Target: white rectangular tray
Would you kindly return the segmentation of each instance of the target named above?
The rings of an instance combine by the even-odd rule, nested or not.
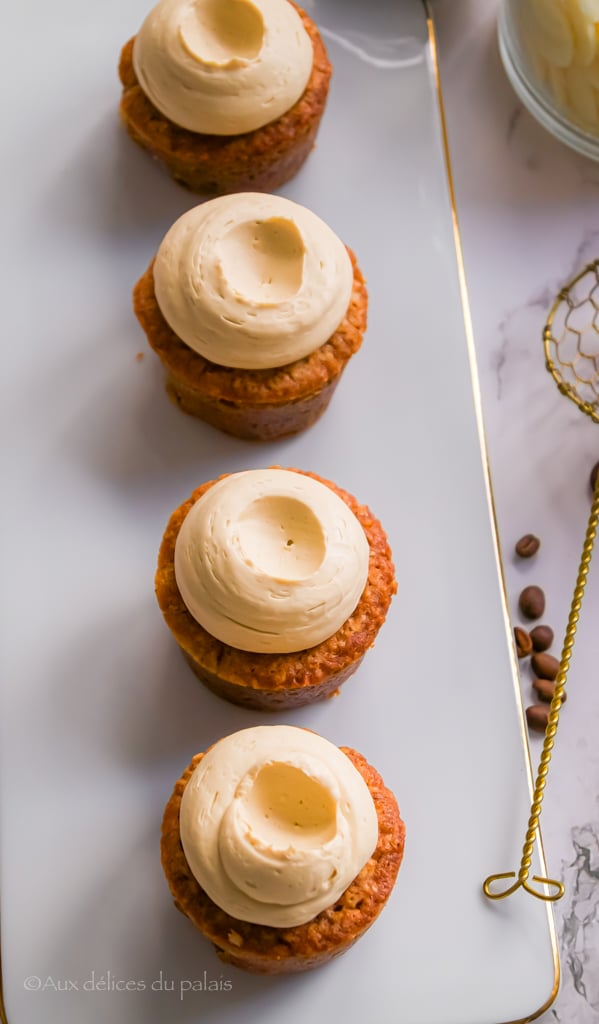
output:
[[[465,324],[433,55],[420,1],[316,0],[307,6],[324,33],[336,71],[316,150],[284,194],[315,209],[356,252],[370,288],[369,330],[324,419],[302,437],[265,446],[232,440],[181,414],[166,398],[161,372],[132,315],[130,292],[173,219],[195,202],[129,141],[117,121],[119,48],[142,22],[146,0],[55,0],[48,6],[12,5],[5,18],[5,70],[12,71],[13,95],[5,95],[4,138],[13,179],[4,191],[5,265],[3,619],[4,681],[1,708],[1,912],[4,997],[9,1024],[182,1024],[260,1020],[262,1024],[340,1019],[352,1024],[491,1024],[530,1017],[555,995],[559,967],[550,908],[522,893],[495,905],[483,897],[480,884],[490,872],[517,868],[530,798],[529,763],[489,494],[473,349]],[[367,755],[395,791],[407,825],[406,857],[393,895],[377,924],[345,957],[310,975],[288,979],[255,978],[220,964],[209,945],[172,906],[158,859],[161,814],[174,782],[195,752],[233,729],[274,719],[232,707],[209,694],[192,675],[161,619],[152,591],[157,548],[169,513],[202,481],[224,471],[276,464],[311,469],[336,481],[372,507],[390,533],[400,587],[375,648],[337,699],[276,719],[306,725]]]

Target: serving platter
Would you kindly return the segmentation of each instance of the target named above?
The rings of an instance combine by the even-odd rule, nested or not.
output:
[[[117,53],[147,12],[143,0],[106,0],[104,5],[60,0],[35,12],[17,4],[7,13],[5,67],[13,76],[15,100],[4,112],[12,179],[3,194],[3,222],[9,240],[5,310],[4,480],[3,681],[0,712],[0,918],[4,1011],[9,1024],[131,1024],[261,1021],[342,1019],[383,1024],[495,1024],[532,1018],[556,995],[559,972],[551,907],[521,892],[498,904],[485,900],[481,881],[492,872],[517,866],[530,800],[530,764],[498,551],[475,365],[444,134],[432,23],[419,0],[315,0],[306,7],[321,28],[336,70],[315,152],[283,194],[314,209],[355,250],[370,287],[369,330],[323,419],[302,436],[267,445],[241,443],[181,414],[166,398],[161,372],[132,315],[130,292],[172,221],[196,202],[131,143],[118,123]],[[388,530],[400,587],[375,647],[337,699],[275,718],[307,726],[368,756],[396,793],[407,827],[406,857],[389,904],[371,931],[344,957],[306,976],[276,979],[252,977],[220,963],[209,945],[172,906],[157,855],[160,819],[174,782],[195,752],[232,730],[276,719],[226,704],[200,687],[164,626],[152,592],[156,553],[169,514],[200,482],[225,472],[274,464],[309,469],[334,480],[370,506]]]

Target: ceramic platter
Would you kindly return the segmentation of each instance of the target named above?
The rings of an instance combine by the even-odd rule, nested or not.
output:
[[[487,901],[480,888],[488,873],[517,868],[530,800],[530,770],[493,519],[474,359],[463,303],[430,27],[420,0],[313,0],[307,7],[323,32],[336,70],[316,150],[283,194],[312,208],[356,251],[370,288],[369,330],[325,417],[304,436],[265,446],[230,439],[179,412],[165,396],[161,371],[132,315],[130,293],[171,222],[195,202],[127,139],[117,120],[119,48],[138,28],[146,11],[144,0],[56,0],[50,5],[11,5],[4,22],[5,109],[3,428],[3,688],[1,702],[1,948],[5,1011],[9,1024],[218,1024],[340,1021],[415,1024],[494,1024],[531,1017],[555,995],[558,972],[553,924],[549,907],[521,892],[500,904]],[[199,483],[223,472],[275,464],[310,469],[340,484],[370,506],[389,531],[400,587],[376,646],[338,698],[276,719],[308,727],[366,754],[396,793],[408,828],[405,860],[392,897],[377,924],[347,955],[316,972],[291,979],[256,978],[220,964],[210,946],[172,906],[157,855],[161,814],[174,782],[195,753],[228,732],[274,719],[231,706],[208,693],[191,674],[162,620],[152,592],[157,549],[168,515]]]

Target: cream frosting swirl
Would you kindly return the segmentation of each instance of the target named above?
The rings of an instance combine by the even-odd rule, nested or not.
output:
[[[378,821],[374,801],[360,773],[340,749],[319,735],[297,727],[283,725],[248,728],[223,738],[204,755],[185,787],[180,808],[180,838],[188,865],[201,887],[222,910],[240,920],[277,927],[291,927],[305,923],[338,900],[372,855],[378,842]]]
[[[240,650],[262,653],[286,653],[310,648],[332,636],[353,612],[366,585],[370,550],[364,530],[346,503],[324,484],[302,474],[282,469],[248,470],[231,475],[214,484],[191,508],[179,531],[175,547],[174,564],[177,585],[186,606],[195,620],[217,639]]]
[[[308,355],[331,337],[347,313],[353,285],[353,268],[346,248],[329,226],[309,210],[283,197],[253,193],[242,193],[210,200],[190,210],[175,222],[159,247],[154,266],[155,295],[162,314],[172,329],[189,347],[213,363],[245,369],[260,369],[281,366]]]
[[[292,107],[303,94],[311,74],[313,62],[313,46],[298,14],[288,0],[160,0],[145,19],[134,41],[133,65],[142,90],[160,112],[177,125],[193,132],[226,136],[252,131],[276,119]]]

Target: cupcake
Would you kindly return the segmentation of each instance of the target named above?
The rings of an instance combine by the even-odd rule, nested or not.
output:
[[[297,433],[314,423],[324,412],[348,362],[361,345],[367,318],[367,295],[365,282],[353,255],[326,224],[308,209],[282,197],[245,193],[210,200],[182,215],[168,231],[153,262],[134,288],[134,312],[165,369],[167,390],[181,409],[230,434],[246,439],[267,440]]]
[[[165,165],[176,180],[196,192],[213,195],[246,190],[268,191],[276,189],[295,175],[312,149],[326,102],[332,69],[320,33],[307,14],[287,0],[160,0],[144,21],[137,35],[125,44],[120,57],[119,74],[123,87],[119,113],[131,138]]]
[[[390,548],[380,522],[350,494],[314,474],[274,467],[231,474],[201,485],[171,516],[160,547],[156,577],[156,596],[167,624],[199,679],[216,694],[242,706],[272,711],[301,706],[333,695],[358,666],[377,636],[397,587]]]
[[[211,941],[222,961],[255,973],[278,974],[297,972],[317,967],[346,951],[373,924],[390,896],[403,857],[405,830],[394,796],[375,769],[354,749],[336,746],[309,730],[284,725],[254,727],[229,735],[195,757],[176,785],[164,812],[161,847],[162,863],[176,907]]]

